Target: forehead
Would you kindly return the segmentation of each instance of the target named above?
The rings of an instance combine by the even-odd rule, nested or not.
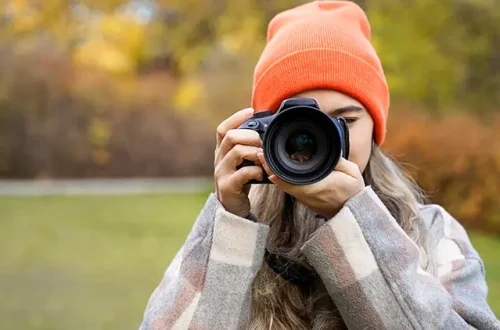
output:
[[[320,89],[312,90],[304,91],[293,96],[296,97],[301,97],[312,98],[317,101],[319,106],[323,111],[333,109],[339,108],[347,106],[357,106],[361,108],[366,109],[360,102],[353,98],[343,93],[334,90]]]

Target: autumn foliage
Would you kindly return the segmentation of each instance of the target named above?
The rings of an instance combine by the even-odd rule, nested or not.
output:
[[[265,42],[266,24],[275,13],[309,0],[268,0],[214,1],[189,0],[128,1],[120,0],[86,1],[46,0],[42,1],[10,0],[0,3],[0,178],[140,177],[212,175],[215,126],[232,112],[248,106],[253,68]],[[443,205],[467,226],[500,233],[500,93],[500,57],[500,1],[410,0],[357,0],[367,13],[372,26],[372,41],[380,55],[391,90],[392,106],[387,140],[383,149],[406,166],[433,201]]]
[[[383,150],[403,163],[427,194],[431,201],[442,205],[467,227],[500,233],[500,113],[481,119],[470,113],[457,114],[435,117],[401,109],[393,109],[389,123],[389,136]]]
[[[174,111],[169,102],[178,83],[174,77],[165,72],[147,75],[138,80],[116,82],[95,72],[80,72],[61,58],[38,55],[38,60],[45,64],[34,69],[23,64],[34,60],[28,56],[9,63],[10,68],[15,74],[9,93],[0,103],[0,176],[8,178],[127,177],[188,176],[211,175],[212,169],[215,125],[228,114],[243,106],[243,101],[225,97],[208,104],[213,107],[209,115],[196,112],[196,108],[189,112]],[[478,117],[472,112],[433,115],[407,107],[395,106],[391,111],[387,139],[383,149],[390,155],[403,163],[429,195],[430,200],[443,205],[467,226],[485,230],[500,232],[500,115],[493,112],[487,116]],[[134,89],[134,97],[127,97],[129,89]]]
[[[117,82],[96,72],[78,70],[61,58],[36,54],[38,63],[44,64],[36,67],[26,66],[34,59],[30,56],[20,57],[7,64],[12,74],[12,82],[5,97],[0,100],[0,178],[66,178],[159,176],[208,175],[213,162],[212,149],[215,135],[211,126],[207,126],[202,116],[193,116],[173,111],[169,101],[176,85],[167,73],[145,76],[139,80],[121,80]]]

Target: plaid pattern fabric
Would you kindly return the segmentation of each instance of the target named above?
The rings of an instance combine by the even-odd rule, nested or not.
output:
[[[500,323],[486,303],[487,290],[482,260],[472,246],[464,229],[441,207],[434,205],[422,206],[421,213],[429,231],[430,257],[437,266],[437,276],[432,276],[424,271],[420,265],[423,259],[417,246],[401,228],[371,188],[367,188],[349,200],[341,211],[321,227],[301,249],[320,276],[349,329],[477,329],[500,330]],[[250,321],[252,283],[261,266],[269,228],[265,225],[235,216],[225,211],[215,196],[211,194],[185,243],[169,266],[161,282],[150,297],[140,329],[247,329]]]

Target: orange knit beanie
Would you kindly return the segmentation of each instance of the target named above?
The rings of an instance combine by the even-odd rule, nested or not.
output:
[[[267,44],[255,68],[253,85],[252,106],[256,112],[266,110],[276,111],[282,100],[300,92],[312,89],[333,89],[351,96],[363,104],[371,115],[374,122],[374,135],[376,143],[380,145],[384,141],[389,103],[389,93],[382,66],[374,48],[370,42],[370,26],[364,11],[353,2],[343,1],[315,1],[283,12],[274,17],[268,26]]]

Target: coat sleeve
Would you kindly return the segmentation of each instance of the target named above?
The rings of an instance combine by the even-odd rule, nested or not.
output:
[[[439,215],[439,224],[434,230],[441,228],[441,234],[431,256],[437,264],[437,275],[432,276],[421,268],[419,248],[402,229],[370,187],[366,187],[362,192],[350,199],[339,213],[320,228],[301,249],[321,277],[329,293],[339,310],[347,326],[351,329],[480,329],[500,330],[500,323],[486,302],[487,290],[482,261],[473,248],[464,229],[444,209]]]
[[[140,328],[141,330],[164,329],[245,329],[248,325],[251,309],[251,286],[256,275],[261,266],[268,232],[268,226],[238,217],[224,210],[214,194],[211,194],[196,221],[186,241],[167,269],[161,282],[149,299]]]

